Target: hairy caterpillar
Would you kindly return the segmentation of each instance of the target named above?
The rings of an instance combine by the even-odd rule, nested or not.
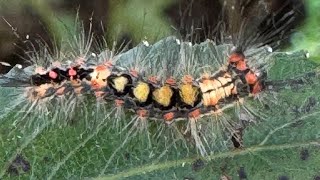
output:
[[[207,41],[200,44],[192,44],[170,36],[152,45],[145,42],[126,52],[118,53],[114,50],[106,50],[97,55],[89,50],[93,38],[89,37],[85,43],[77,47],[68,48],[68,52],[54,55],[49,53],[44,47],[42,53],[32,52],[30,60],[37,64],[23,69],[17,65],[8,74],[1,77],[1,87],[19,86],[17,95],[9,98],[18,98],[8,105],[10,111],[4,108],[3,112],[14,113],[14,122],[6,121],[14,126],[13,131],[9,133],[8,137],[18,131],[30,136],[24,137],[26,141],[20,145],[23,150],[35,138],[44,131],[55,126],[63,129],[67,123],[84,123],[76,121],[84,120],[85,128],[84,133],[90,133],[86,137],[90,139],[102,129],[112,132],[123,140],[106,160],[106,164],[99,174],[105,174],[117,153],[131,141],[135,142],[141,139],[150,149],[157,148],[162,149],[157,154],[159,160],[178,147],[185,147],[189,151],[197,151],[203,156],[232,147],[232,139],[241,144],[240,136],[237,135],[237,130],[245,127],[241,121],[249,122],[254,121],[255,117],[263,118],[251,108],[245,104],[241,104],[240,98],[249,98],[249,94],[257,94],[261,91],[265,90],[263,86],[272,84],[265,75],[273,63],[272,58],[278,54],[273,53],[269,46],[258,44],[246,45],[244,49],[232,43],[217,44],[212,41]],[[58,163],[48,177],[52,178],[62,165]],[[76,150],[85,145],[86,142],[75,145]],[[61,162],[66,162],[69,157],[68,153]],[[15,93],[12,88],[8,88],[9,94]],[[180,155],[189,152],[175,152]],[[61,63],[54,63],[57,59]],[[35,66],[42,65],[42,69]],[[150,157],[154,156],[150,150]],[[13,159],[9,156],[9,161]]]

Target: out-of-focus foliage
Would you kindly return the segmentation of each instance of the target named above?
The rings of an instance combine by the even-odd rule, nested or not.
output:
[[[307,11],[307,15],[306,20],[293,36],[292,43],[293,47],[291,48],[298,49],[306,49],[309,51],[316,61],[320,62],[320,40],[319,42],[320,36],[320,10],[319,12],[320,5],[320,1],[314,0],[306,0]]]
[[[23,64],[22,57],[25,46],[21,42],[28,35],[30,40],[41,37],[45,41],[53,48],[52,41],[59,43],[60,39],[68,39],[71,34],[64,31],[60,24],[73,28],[76,15],[83,23],[87,32],[90,28],[90,22],[93,26],[92,29],[98,37],[105,37],[109,43],[115,40],[121,43],[131,41],[135,44],[143,39],[153,42],[168,35],[179,35],[198,34],[201,40],[211,37],[212,32],[221,18],[223,10],[233,9],[231,0],[226,0],[225,5],[223,0],[201,0],[197,1],[191,0],[161,0],[157,1],[137,0],[132,0],[128,1],[122,0],[70,0],[66,1],[60,0],[48,0],[44,1],[34,0],[2,0],[0,3],[0,16],[6,19],[12,26],[11,28],[4,20],[0,20],[0,60],[14,64],[19,63]],[[301,49],[309,45],[313,48],[309,48],[313,53],[317,52],[317,34],[318,29],[317,23],[319,2],[315,0],[304,1],[308,10],[308,17],[305,25],[299,30],[294,41],[297,48]],[[282,4],[275,0],[265,0],[266,8],[272,11],[276,11]],[[17,39],[11,29],[13,28],[21,36],[21,40]],[[288,0],[293,6],[301,0]],[[0,67],[0,72],[5,72],[10,69],[5,67]],[[245,11],[249,11],[257,8],[249,6]],[[227,14],[223,14],[224,17],[230,18]],[[301,43],[301,36],[303,39],[305,43]],[[22,49],[12,44],[18,44]],[[302,9],[301,15],[305,14]],[[254,13],[249,13],[251,17]]]
[[[37,38],[41,38],[50,45],[54,47],[53,43],[59,44],[62,39],[69,39],[71,34],[64,31],[66,28],[60,26],[66,26],[72,29],[75,25],[74,21],[77,17],[82,23],[87,33],[90,29],[90,24],[92,24],[92,31],[100,38],[107,38],[108,43],[115,40],[122,43],[132,41],[135,43],[143,39],[146,39],[154,41],[165,36],[170,35],[173,30],[166,15],[164,10],[176,2],[168,0],[156,1],[152,1],[136,0],[132,1],[98,0],[89,1],[79,0],[73,0],[69,1],[55,0],[42,1],[32,0],[14,0],[10,1],[4,0],[0,2],[0,16],[4,18],[0,20],[0,61],[5,61],[13,64],[22,63],[22,59],[14,54],[22,55],[23,51],[13,44],[18,44],[22,49],[26,49],[21,41],[25,40],[26,36],[31,40]],[[14,33],[19,34],[20,40],[14,34]],[[5,67],[1,67],[5,71],[9,70]]]

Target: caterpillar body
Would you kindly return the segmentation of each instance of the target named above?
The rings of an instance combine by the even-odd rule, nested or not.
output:
[[[25,91],[25,97],[31,104],[38,103],[45,103],[53,99],[68,96],[75,98],[83,96],[93,96],[105,102],[114,104],[116,107],[135,112],[135,116],[144,121],[148,119],[160,120],[167,124],[171,124],[175,121],[186,120],[194,124],[204,116],[217,117],[224,108],[241,102],[241,99],[256,95],[263,91],[268,64],[273,63],[270,59],[272,55],[272,49],[268,46],[249,50],[243,53],[235,52],[232,44],[216,45],[213,41],[208,41],[201,44],[192,45],[187,42],[182,42],[174,37],[169,37],[160,41],[151,47],[147,43],[142,43],[137,47],[127,52],[116,55],[108,49],[99,55],[92,54],[70,64],[64,64],[55,62],[46,67],[39,67],[31,66],[24,69],[14,68],[6,75],[2,77],[2,86],[10,86],[14,79],[28,87]],[[206,156],[207,150],[201,144],[195,129],[191,129],[201,154]],[[263,68],[258,69],[251,66],[258,61]],[[196,51],[202,52],[197,58]],[[131,54],[139,53],[137,56]],[[208,50],[211,54],[208,57]]]
[[[31,76],[29,84],[35,87],[28,93],[31,99],[40,99],[56,95],[62,95],[72,91],[79,94],[91,91],[105,99],[114,99],[118,105],[124,104],[126,108],[130,108],[136,111],[142,116],[148,116],[161,119],[162,117],[166,122],[170,122],[176,118],[198,117],[201,114],[207,113],[211,111],[215,112],[218,106],[235,100],[240,97],[248,96],[251,93],[255,94],[262,90],[261,82],[259,82],[259,77],[248,67],[242,54],[233,53],[229,58],[229,63],[225,63],[225,68],[211,74],[203,74],[203,76],[196,79],[190,75],[184,75],[180,81],[178,81],[172,77],[165,79],[161,82],[157,76],[152,76],[145,78],[134,69],[130,69],[126,71],[119,70],[124,68],[115,66],[110,62],[107,61],[92,67],[84,65],[80,65],[66,68],[65,69],[57,67]],[[179,63],[177,68],[181,67]]]

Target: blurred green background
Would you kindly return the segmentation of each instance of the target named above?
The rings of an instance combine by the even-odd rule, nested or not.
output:
[[[93,0],[89,1],[85,0],[70,0],[66,1],[60,0],[1,0],[0,5],[0,15],[2,18],[0,21],[0,61],[12,64],[20,63],[23,64],[24,52],[25,48],[22,42],[28,34],[30,40],[41,38],[51,46],[53,39],[57,45],[61,39],[67,39],[69,34],[64,31],[65,26],[72,28],[75,26],[75,20],[78,13],[80,21],[84,23],[85,32],[88,32],[91,23],[96,36],[106,38],[108,42],[116,41],[121,42],[132,42],[131,46],[144,39],[153,42],[163,37],[170,35],[180,35],[186,38],[191,34],[197,34],[197,38],[200,40],[213,37],[212,32],[223,15],[228,21],[228,9],[232,9],[232,0],[161,0]],[[297,8],[297,10],[302,16],[295,20],[295,32],[290,40],[292,43],[289,47],[292,49],[306,49],[310,51],[311,55],[319,59],[319,21],[320,17],[318,9],[320,8],[320,1],[316,0],[261,0],[263,1],[252,0],[247,5],[244,11],[248,11],[247,16],[255,16],[254,9],[258,9],[258,11],[268,11],[270,14],[275,13],[282,7]],[[4,66],[0,66],[0,72],[4,73],[10,69]],[[265,9],[258,8],[259,1],[264,3]],[[16,31],[19,35],[21,39],[17,39],[12,30]]]

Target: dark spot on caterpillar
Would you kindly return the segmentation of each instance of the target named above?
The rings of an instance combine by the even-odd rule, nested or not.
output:
[[[22,155],[18,154],[11,164],[10,165],[7,171],[10,175],[19,175],[26,172],[30,171],[31,167],[29,162],[26,160],[25,159]]]
[[[244,167],[240,167],[239,172],[238,170],[239,179],[247,179],[247,175],[245,171]]]
[[[320,176],[316,176],[315,175],[314,180],[320,180]]]
[[[244,131],[240,128],[241,129],[236,129],[232,136],[231,140],[233,144],[233,145],[235,148],[239,148],[243,147],[242,144],[243,144],[242,142],[243,140],[242,135],[243,137],[242,131]]]
[[[279,176],[279,180],[289,180],[289,177],[287,176]]]
[[[301,149],[300,155],[300,159],[303,160],[307,160],[309,157],[309,151],[307,149],[303,149],[302,151]]]
[[[197,159],[194,163],[193,161],[192,168],[193,171],[198,171],[204,168],[205,164],[203,160],[199,159]]]

